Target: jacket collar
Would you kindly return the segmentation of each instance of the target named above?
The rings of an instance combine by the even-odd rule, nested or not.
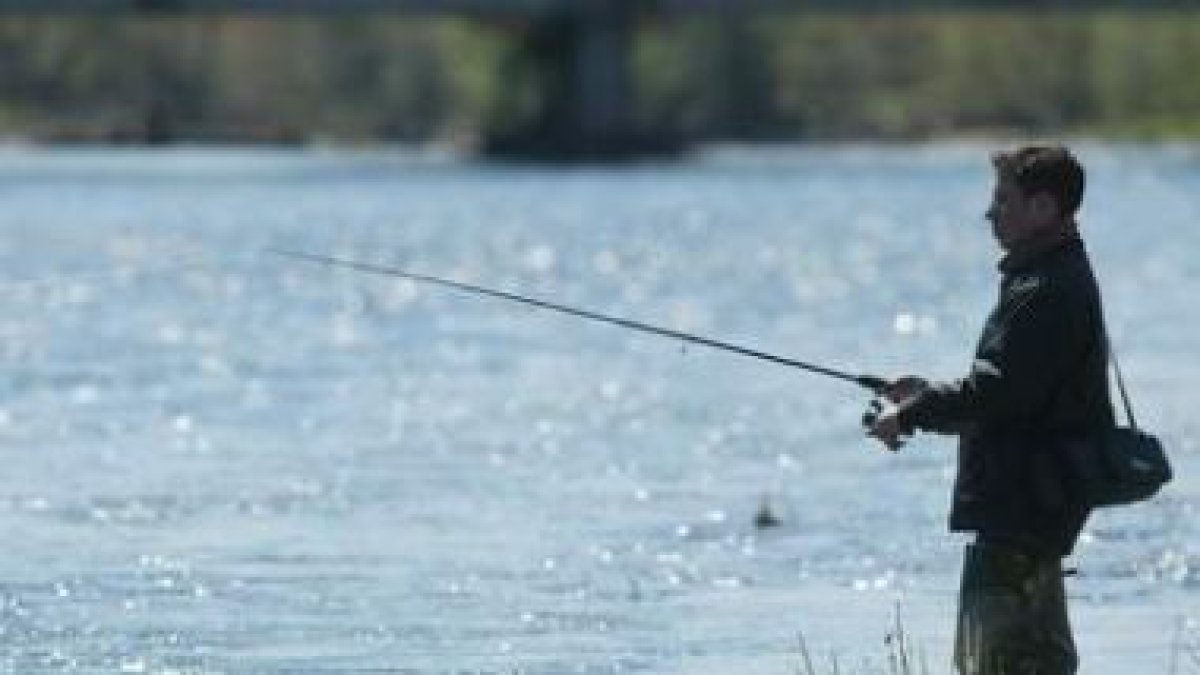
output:
[[[1072,221],[1054,230],[1024,243],[1010,251],[998,262],[998,269],[1005,274],[1012,274],[1026,269],[1062,250],[1082,247],[1082,241],[1079,235],[1078,226]]]

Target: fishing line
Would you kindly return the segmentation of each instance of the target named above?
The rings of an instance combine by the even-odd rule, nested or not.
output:
[[[136,265],[136,260],[142,258],[141,253],[137,257],[113,256],[114,269],[66,272],[39,278],[0,279],[0,292],[16,293],[28,289],[51,288],[80,283],[105,282],[122,278],[132,278],[145,275],[215,269],[219,264],[198,251],[184,251],[174,252],[168,251],[165,255],[156,253],[153,261],[145,265]],[[220,264],[229,262],[224,260]]]

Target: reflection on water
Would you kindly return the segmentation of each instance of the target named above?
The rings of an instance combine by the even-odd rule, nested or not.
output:
[[[798,633],[821,650],[873,658],[896,602],[933,655],[946,648],[961,543],[942,531],[953,458],[948,440],[921,439],[897,456],[880,453],[859,435],[862,395],[845,385],[743,358],[442,290],[297,264],[262,253],[268,245],[352,256],[627,316],[853,370],[894,374],[911,369],[947,378],[960,372],[994,291],[994,253],[981,213],[990,189],[985,147],[721,152],[684,165],[554,171],[424,163],[382,154],[224,151],[13,151],[0,157],[0,368],[0,444],[7,457],[0,512],[9,545],[0,557],[0,661],[9,671],[206,672],[389,668],[418,672],[791,672],[799,666]],[[1200,162],[1184,150],[1093,147],[1082,154],[1093,171],[1084,221],[1141,418],[1169,441],[1180,478],[1149,505],[1099,514],[1081,542],[1072,589],[1086,672],[1165,672],[1171,648],[1193,637],[1200,580],[1196,425],[1189,392],[1196,378],[1194,295],[1200,291]],[[759,530],[752,521],[765,499],[780,518],[780,527]]]

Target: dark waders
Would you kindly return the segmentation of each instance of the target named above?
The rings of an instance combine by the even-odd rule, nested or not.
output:
[[[960,675],[1072,675],[1077,671],[1078,659],[1067,614],[1061,558],[1034,556],[1006,546],[984,542],[968,545],[965,554],[955,648],[955,664]]]

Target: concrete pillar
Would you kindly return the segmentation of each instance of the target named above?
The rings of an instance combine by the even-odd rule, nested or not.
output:
[[[631,60],[632,38],[632,18],[619,3],[611,3],[598,10],[584,14],[581,18],[573,53],[574,63],[571,75],[575,81],[574,121],[572,125],[586,138],[598,139],[626,137],[632,133],[633,113]]]

